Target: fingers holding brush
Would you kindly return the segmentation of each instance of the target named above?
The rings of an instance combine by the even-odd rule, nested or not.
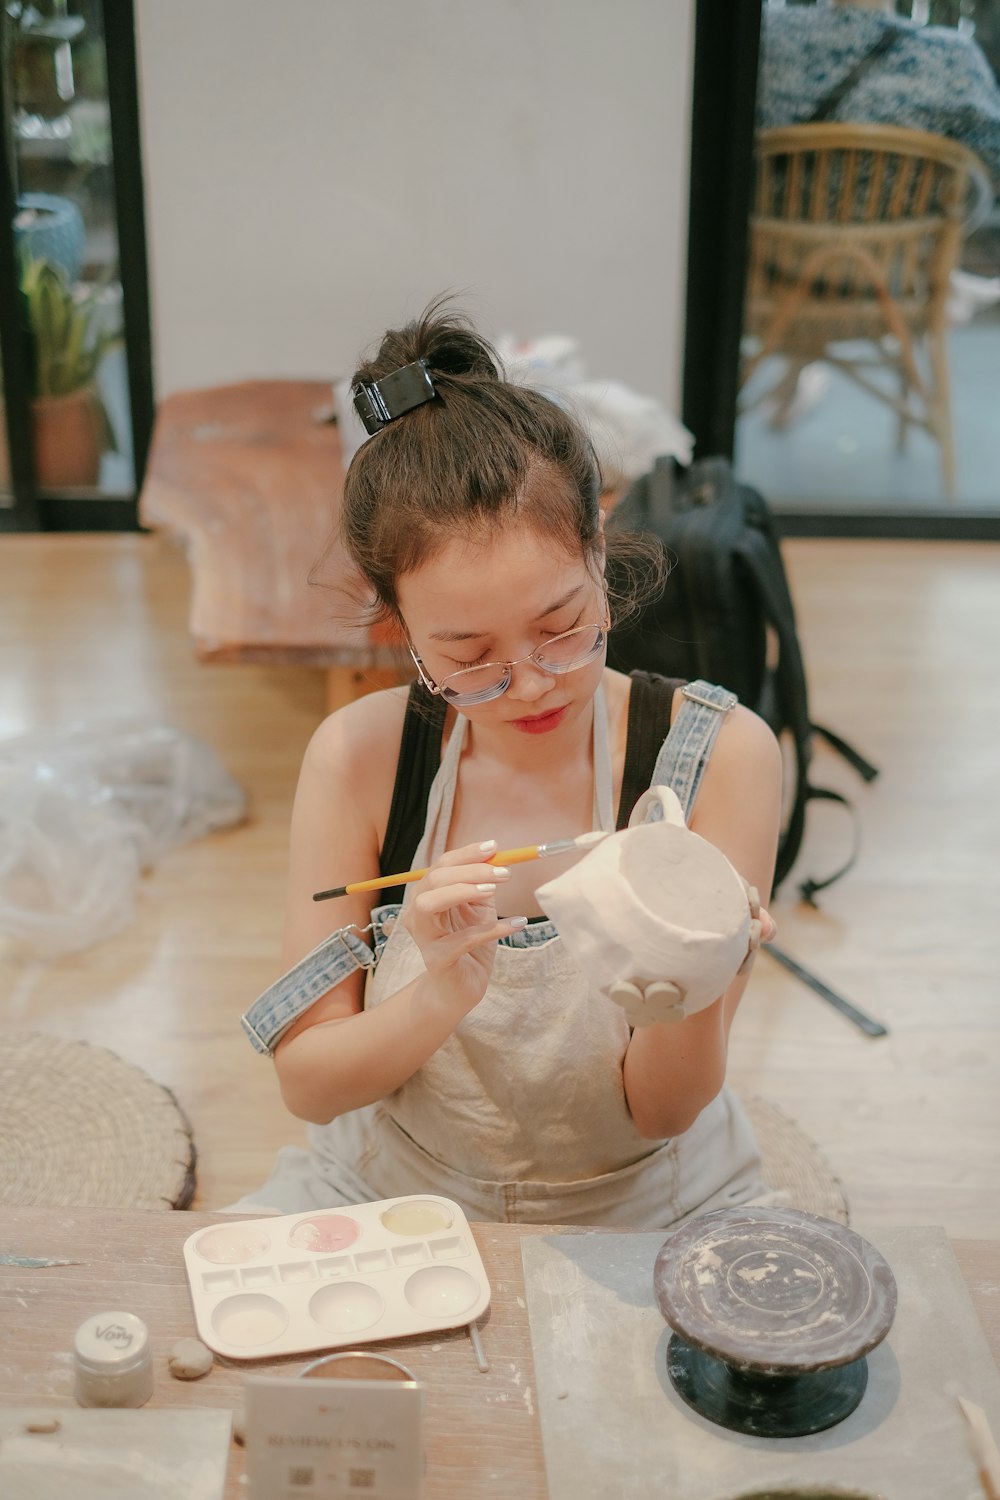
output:
[[[419,894],[457,884],[464,883],[473,887],[490,884],[495,886],[498,882],[509,878],[509,869],[491,861],[490,855],[496,853],[496,842],[491,840],[483,844],[477,844],[446,852],[425,872],[415,889]]]
[[[525,918],[497,918],[495,895],[498,884],[509,878],[509,870],[485,862],[495,843],[449,851],[428,870],[404,909],[402,920],[419,948],[427,971],[435,982],[435,994],[466,1012],[478,1003],[485,992],[493,966],[497,939],[525,925]]]
[[[414,899],[413,905],[418,912],[427,917],[442,917],[449,912],[459,913],[466,903],[471,907],[479,907],[494,900],[497,887],[497,880],[477,882],[453,881],[446,885],[420,892]],[[509,871],[498,872],[502,878],[509,878]]]
[[[479,938],[492,922],[497,925],[495,897],[498,884],[510,879],[509,869],[485,862],[482,856],[496,845],[492,843],[485,846],[472,846],[449,852],[433,865],[415,888],[403,919],[416,940],[462,934]]]

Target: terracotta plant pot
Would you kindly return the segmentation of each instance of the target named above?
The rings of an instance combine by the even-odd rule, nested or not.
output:
[[[40,397],[31,402],[36,480],[39,488],[55,490],[96,486],[104,443],[104,430],[99,399],[93,385],[66,395]],[[0,427],[0,487],[9,488],[9,468],[5,428]]]

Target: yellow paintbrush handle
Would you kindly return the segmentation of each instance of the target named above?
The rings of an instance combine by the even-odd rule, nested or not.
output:
[[[539,856],[539,847],[537,844],[498,852],[486,862],[502,866],[531,861]]]
[[[418,880],[428,873],[427,867],[397,874],[349,884],[344,888],[345,894],[351,894],[372,891],[412,882]],[[497,852],[484,862],[502,866],[529,861],[538,857],[539,847],[538,844]]]
[[[373,891],[411,882],[419,879],[427,873],[427,868],[413,870],[400,874],[380,877],[365,881],[351,883],[343,888],[343,894],[350,894]]]
[[[597,831],[568,839],[499,851],[484,862],[503,866],[566,853],[591,847],[594,842],[603,839],[606,835],[604,831]],[[312,899],[318,901],[339,897],[349,894],[375,891],[418,880],[428,873],[427,867],[387,876],[383,876],[315,893]]]

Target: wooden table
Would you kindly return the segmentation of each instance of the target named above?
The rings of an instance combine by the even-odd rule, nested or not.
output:
[[[196,1333],[180,1246],[199,1227],[233,1220],[210,1214],[0,1208],[0,1250],[17,1255],[72,1259],[70,1266],[26,1269],[0,1265],[0,1404],[62,1406],[73,1404],[69,1356],[75,1330],[88,1314],[114,1308],[134,1311],[148,1324],[155,1353],[154,1405],[241,1408],[245,1370],[286,1368],[291,1377],[307,1362],[303,1357],[241,1365],[218,1358],[210,1374],[198,1383],[175,1382],[166,1371],[166,1356],[175,1339]],[[546,1485],[520,1249],[522,1235],[604,1232],[539,1226],[475,1225],[474,1230],[492,1288],[492,1306],[480,1332],[490,1371],[480,1373],[466,1331],[433,1334],[376,1346],[401,1358],[427,1386],[427,1500],[544,1500]],[[1000,1363],[1000,1247],[993,1241],[955,1241],[953,1247],[995,1359]],[[233,1445],[228,1474],[226,1500],[242,1495],[243,1451]]]
[[[140,523],[178,539],[187,551],[192,577],[190,627],[198,657],[207,662],[258,662],[319,666],[326,671],[330,709],[370,689],[399,681],[402,656],[387,634],[350,624],[351,602],[343,590],[354,582],[354,572],[336,543],[326,557],[319,586],[309,583],[311,571],[326,551],[338,525],[344,478],[338,427],[328,419],[333,392],[329,381],[255,381],[172,394],[158,409],[139,507]]]

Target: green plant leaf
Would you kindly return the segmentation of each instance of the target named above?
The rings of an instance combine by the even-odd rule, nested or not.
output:
[[[122,346],[122,337],[99,326],[102,313],[99,298],[107,283],[92,284],[84,291],[75,290],[63,268],[43,258],[26,258],[22,262],[20,284],[35,349],[34,397],[65,395],[92,385],[100,362],[113,348]],[[115,446],[109,420],[102,404],[101,415],[111,448]]]

